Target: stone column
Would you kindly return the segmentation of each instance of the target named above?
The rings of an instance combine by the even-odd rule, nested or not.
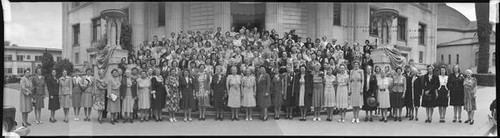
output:
[[[326,36],[328,41],[330,41],[332,39],[333,35],[333,3],[316,3],[317,5],[316,11],[317,9],[316,16],[316,36],[317,38],[321,38],[324,36]],[[313,40],[314,42],[314,38],[312,38]]]
[[[354,11],[355,11],[354,22],[354,42],[352,43],[358,43],[362,46],[364,45],[364,41],[368,39],[369,37],[369,14],[367,14],[369,9],[368,4],[361,3],[353,5],[355,6]]]
[[[214,32],[216,31],[217,27],[221,27],[223,33],[225,33],[226,31],[230,31],[231,25],[231,3],[229,2],[218,2],[214,3],[214,12],[215,16],[214,27]],[[223,35],[225,34],[221,34]]]
[[[134,2],[136,3],[131,3],[130,10],[130,15],[131,21],[130,23],[132,27],[132,46],[135,48],[132,48],[136,50],[138,49],[140,44],[145,40],[145,24],[144,22],[146,21],[144,15],[145,8],[145,4],[142,2]]]
[[[170,36],[171,32],[175,32],[177,33],[181,31],[182,30],[183,22],[182,17],[183,9],[182,5],[184,5],[180,2],[165,2],[166,5],[164,6],[168,9],[165,9],[166,11],[165,17],[166,21],[166,38],[170,38]]]

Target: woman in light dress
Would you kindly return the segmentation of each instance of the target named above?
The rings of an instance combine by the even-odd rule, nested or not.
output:
[[[175,68],[172,68],[171,67],[169,76],[167,78],[167,91],[166,108],[169,112],[169,120],[170,122],[174,122],[177,121],[175,117],[175,113],[180,109],[180,105],[179,107],[181,97],[179,89],[179,77]]]
[[[92,97],[95,92],[95,80],[93,76],[92,75],[92,70],[91,68],[87,68],[86,70],[86,74],[82,79],[83,82],[80,84],[82,84],[81,86],[83,89],[82,95],[82,99],[81,103],[84,108],[84,114],[85,116],[84,121],[90,121],[91,107],[92,109],[93,104]]]
[[[121,87],[122,87],[121,97],[123,102],[122,103],[122,111],[124,114],[124,119],[123,123],[125,123],[128,121],[132,123],[133,123],[132,116],[131,118],[131,114],[133,111],[133,107],[135,100],[137,97],[137,82],[132,77],[131,71],[130,69],[126,69],[125,74],[127,75],[122,78],[122,83]]]
[[[250,68],[245,68],[244,71],[244,75],[241,80],[241,91],[242,95],[241,102],[241,106],[245,108],[245,121],[253,120],[251,116],[252,116],[252,108],[256,107],[256,79],[254,75],[252,73],[252,69]]]
[[[65,116],[63,121],[66,123],[68,123],[68,116],[69,108],[73,107],[72,106],[72,99],[71,101],[73,82],[72,84],[72,79],[69,75],[68,77],[68,71],[65,69],[63,69],[62,73],[62,77],[59,78],[59,82],[60,86],[59,91],[60,101],[61,99],[60,104],[63,109],[64,113]]]
[[[349,75],[347,72],[346,65],[344,64],[340,64],[338,68],[339,68],[339,72],[336,77],[337,79],[337,83],[336,104],[340,111],[340,118],[339,122],[345,123],[345,117],[347,110],[348,106],[348,102],[349,82]]]
[[[32,101],[33,88],[33,84],[30,79],[30,75],[31,75],[29,70],[25,70],[24,72],[24,76],[22,78],[21,76],[20,85],[21,89],[20,100],[20,110],[19,110],[22,114],[22,126],[29,126],[32,124],[28,123],[28,113],[29,113],[33,110]]]
[[[151,100],[150,102],[150,90],[151,82],[149,78],[148,80],[147,73],[144,69],[140,74],[141,74],[140,78],[137,79],[138,87],[138,103],[140,123],[146,120],[148,114],[148,110],[150,109]]]
[[[79,115],[81,107],[82,93],[82,89],[81,85],[84,84],[81,82],[83,82],[81,77],[80,70],[76,69],[75,69],[72,75],[73,75],[72,80],[73,85],[72,89],[73,88],[71,100],[72,100],[72,105],[74,112],[75,116],[74,120],[77,121],[79,120]]]
[[[472,71],[469,69],[465,71],[466,77],[464,80],[464,104],[464,110],[467,111],[468,115],[468,119],[463,123],[470,123],[470,125],[473,125],[474,121],[474,112],[476,109],[476,100],[477,86],[477,82],[476,78],[472,77]]]
[[[108,109],[111,114],[111,116],[110,120],[111,124],[117,123],[117,115],[120,111],[120,98],[119,100],[120,94],[120,88],[121,82],[119,76],[118,69],[113,69],[110,73],[114,76],[108,81],[107,85],[107,89],[108,91],[107,95],[108,99]]]
[[[390,107],[390,102],[389,89],[391,84],[391,80],[390,77],[386,76],[386,71],[381,71],[380,74],[381,75],[380,78],[377,78],[378,92],[378,97],[379,107],[381,110],[381,112],[382,118],[379,120],[387,122],[387,111]]]
[[[238,113],[239,109],[241,106],[241,76],[237,74],[237,68],[236,66],[232,66],[231,69],[231,73],[232,74],[228,75],[226,85],[228,92],[228,107],[232,108],[231,109],[231,116],[233,121],[235,120],[239,120],[238,117]]]
[[[360,67],[360,65],[359,61],[355,60],[353,64],[353,70],[351,70],[350,75],[349,91],[350,103],[353,108],[353,118],[351,122],[355,123],[353,122],[359,123],[359,113],[363,103],[363,90],[364,84],[363,86],[364,76],[364,71],[358,67]]]
[[[327,109],[327,121],[332,121],[333,113],[333,109],[336,105],[335,101],[336,97],[336,93],[334,85],[335,85],[336,81],[336,77],[337,76],[333,75],[333,71],[334,67],[327,67],[326,70],[326,74],[324,78],[325,79],[324,98],[324,105]]]

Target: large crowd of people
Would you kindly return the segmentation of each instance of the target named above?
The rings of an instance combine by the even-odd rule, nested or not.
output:
[[[389,66],[374,66],[370,56],[373,47],[367,39],[364,45],[345,43],[339,46],[335,39],[329,41],[324,37],[313,40],[308,37],[303,43],[293,29],[281,36],[274,31],[260,31],[256,28],[250,29],[243,28],[236,32],[234,28],[224,33],[219,26],[215,31],[192,31],[176,33],[172,32],[167,39],[164,35],[161,41],[155,35],[152,42],[146,41],[129,53],[128,57],[123,58],[118,68],[111,69],[111,80],[105,80],[105,71],[88,68],[71,70],[65,69],[61,72],[54,70],[49,75],[43,75],[40,69],[36,69],[34,75],[30,75],[30,71],[26,71],[21,80],[21,111],[23,115],[23,126],[29,126],[28,115],[34,108],[36,123],[41,124],[40,115],[44,99],[49,98],[48,108],[51,112],[50,122],[56,122],[55,112],[62,107],[64,113],[63,122],[68,123],[69,108],[73,108],[75,116],[74,121],[79,120],[80,108],[84,108],[84,121],[91,121],[91,110],[97,110],[97,122],[103,123],[103,116],[107,116],[108,111],[111,124],[116,124],[118,119],[132,123],[134,119],[142,121],[154,120],[158,122],[163,120],[162,112],[168,112],[168,118],[171,123],[177,121],[176,113],[183,111],[183,121],[192,121],[192,111],[196,110],[200,121],[206,120],[206,108],[214,108],[216,113],[214,118],[221,121],[225,118],[235,121],[239,120],[240,107],[244,109],[246,122],[252,120],[253,110],[259,111],[261,121],[267,121],[271,110],[274,119],[284,118],[291,120],[298,117],[300,121],[306,121],[307,112],[314,112],[313,121],[321,121],[320,113],[326,109],[327,121],[337,120],[343,123],[349,118],[354,123],[360,123],[360,110],[367,111],[363,121],[374,121],[373,116],[386,123],[389,118],[399,122],[404,118],[418,121],[418,110],[421,105],[426,109],[426,122],[431,123],[434,108],[439,107],[439,123],[444,123],[447,106],[453,106],[454,114],[453,122],[462,123],[462,108],[470,115],[464,122],[472,125],[474,121],[473,116],[475,109],[476,78],[472,77],[471,69],[461,73],[459,66],[455,65],[450,74],[444,66],[437,70],[431,65],[427,65],[427,74],[421,74],[419,70],[412,69],[413,59],[406,66],[393,69]],[[226,107],[231,109],[231,116],[224,118]],[[293,109],[300,109],[300,115],[293,114]],[[352,117],[347,115],[347,109],[352,109]],[[406,107],[406,117],[402,115],[403,107]],[[333,115],[338,109],[340,117]],[[99,76],[93,76],[95,70]]]

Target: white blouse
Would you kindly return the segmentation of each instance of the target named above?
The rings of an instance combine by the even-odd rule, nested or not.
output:
[[[438,75],[439,79],[440,85],[445,85],[445,87],[448,81],[448,76],[444,76],[440,75],[439,77]]]

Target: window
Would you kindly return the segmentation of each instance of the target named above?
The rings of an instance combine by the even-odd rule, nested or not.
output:
[[[334,3],[333,8],[334,6],[333,11],[333,25],[337,25],[340,26],[341,24],[341,4],[339,3]]]
[[[451,64],[451,54],[449,54],[448,58],[449,60],[448,59],[448,64]]]
[[[61,61],[62,59],[62,57],[57,57],[57,61]]]
[[[456,54],[456,64],[459,64],[459,54]]]
[[[17,73],[19,74],[23,74],[24,73],[24,69],[22,68],[17,68]]]
[[[101,38],[102,33],[101,32],[101,21],[100,17],[93,19],[92,22],[93,27],[92,34],[92,41],[94,42],[100,40]]]
[[[419,23],[418,34],[418,39],[419,39],[418,41],[420,45],[425,45],[425,37],[426,37],[425,35],[426,25],[421,23]]]
[[[370,8],[370,14],[369,18],[370,16],[369,24],[370,22],[369,29],[369,35],[374,36],[378,36],[378,28],[377,23],[373,21],[373,16],[371,16],[375,13],[376,9],[374,8]]]
[[[475,60],[474,65],[477,66],[478,64],[479,56],[477,51],[475,54]]]
[[[423,51],[419,51],[419,63],[423,63],[423,55],[424,57]]]
[[[74,61],[75,63],[73,64],[79,64],[79,59],[80,61],[79,57],[80,59],[79,54],[77,51],[74,55],[75,57],[74,56]]]
[[[4,60],[7,61],[12,61],[12,55],[5,55]]]
[[[26,59],[29,60],[31,59],[31,56],[30,55],[26,55]]]
[[[397,40],[402,41],[406,41],[406,25],[407,19],[403,17],[398,17],[397,22]]]
[[[23,61],[24,57],[24,55],[17,55],[17,61]]]
[[[74,24],[72,28],[73,28],[73,46],[79,46],[79,42],[80,30],[80,25],[78,24]]]
[[[158,26],[165,26],[165,3],[161,2],[158,5]]]
[[[35,56],[35,61],[42,61],[43,57],[44,56]]]
[[[444,55],[441,55],[441,63],[444,63]]]
[[[5,72],[3,73],[7,74],[11,74],[12,72],[12,68],[5,68]]]
[[[492,66],[496,66],[495,57],[496,52],[493,52],[492,57]]]

